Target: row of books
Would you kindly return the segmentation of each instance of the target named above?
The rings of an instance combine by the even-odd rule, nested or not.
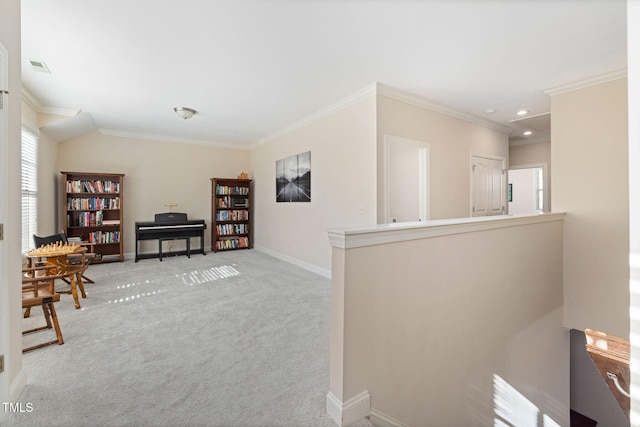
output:
[[[222,197],[218,198],[216,203],[218,208],[248,208],[249,203],[248,199],[244,198],[238,199],[227,196]]]
[[[67,226],[76,226],[85,227],[98,226],[117,225],[121,224],[119,219],[103,219],[103,212],[99,210],[95,212],[82,212],[76,215],[67,215]]]
[[[216,184],[216,194],[221,195],[232,195],[236,194],[243,195],[249,195],[249,187],[245,186],[227,186]]]
[[[249,212],[246,210],[221,210],[216,212],[216,221],[245,221],[249,219]]]
[[[249,239],[246,237],[238,237],[240,238],[225,239],[219,240],[215,242],[216,250],[225,250],[243,248],[249,248]]]
[[[89,243],[118,243],[120,240],[120,232],[118,231],[102,232],[104,231],[98,231],[89,233],[88,238]]]
[[[246,234],[248,233],[248,224],[220,224],[216,226],[218,236]]]
[[[98,197],[88,198],[76,198],[72,197],[67,199],[67,210],[87,210],[110,209],[120,209],[120,197],[112,197],[102,198]]]
[[[66,188],[68,193],[78,193],[82,192],[95,193],[120,193],[120,186],[119,182],[94,180],[95,181],[71,180],[67,180],[66,184]]]

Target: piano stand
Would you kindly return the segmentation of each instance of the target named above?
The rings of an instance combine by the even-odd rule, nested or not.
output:
[[[190,237],[186,236],[180,236],[178,237],[173,237],[159,238],[159,260],[162,261],[163,256],[163,252],[162,243],[165,241],[181,240],[185,240],[186,242],[186,254],[189,259],[190,257]]]
[[[168,213],[156,214],[154,222],[136,222],[136,240],[135,263],[140,259],[159,257],[161,262],[163,257],[162,245],[163,241],[170,240],[186,240],[186,251],[178,251],[173,253],[177,255],[186,254],[190,259],[191,251],[191,246],[190,239],[193,237],[199,237],[200,241],[200,247],[196,252],[205,255],[204,244],[204,232],[206,225],[204,220],[188,220],[186,213],[176,213],[170,212]],[[155,240],[159,240],[159,252],[156,254],[139,254],[139,242],[146,240]]]

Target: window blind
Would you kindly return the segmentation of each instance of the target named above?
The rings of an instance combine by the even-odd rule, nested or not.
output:
[[[23,127],[22,134],[21,182],[22,216],[22,252],[24,253],[33,249],[34,245],[32,236],[37,233],[37,135]]]

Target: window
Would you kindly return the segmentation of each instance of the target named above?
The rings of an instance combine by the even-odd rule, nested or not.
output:
[[[28,252],[34,247],[32,235],[37,234],[37,135],[23,127],[22,132],[22,148],[21,171],[21,187],[22,209],[22,253]]]

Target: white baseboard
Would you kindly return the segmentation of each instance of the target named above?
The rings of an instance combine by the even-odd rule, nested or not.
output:
[[[369,418],[372,424],[373,424],[377,427],[409,427],[408,425],[394,418],[384,414],[372,408],[370,412]]]
[[[331,278],[331,270],[322,268],[312,264],[268,248],[257,245],[254,245],[253,249],[264,253],[274,257],[312,272],[316,274],[320,275],[329,279]],[[124,260],[126,261],[135,260],[135,253],[124,253]]]
[[[339,427],[345,427],[369,415],[371,409],[370,406],[370,394],[366,390],[343,403],[331,392],[327,393],[326,403],[327,405],[327,412],[332,419],[337,423]]]
[[[27,370],[23,367],[19,374],[16,377],[10,386],[9,393],[10,400],[12,403],[16,403],[26,387],[28,379],[28,374]]]
[[[322,276],[331,279],[331,271],[290,256],[281,253],[268,248],[257,245],[254,245],[254,249],[297,266]]]

